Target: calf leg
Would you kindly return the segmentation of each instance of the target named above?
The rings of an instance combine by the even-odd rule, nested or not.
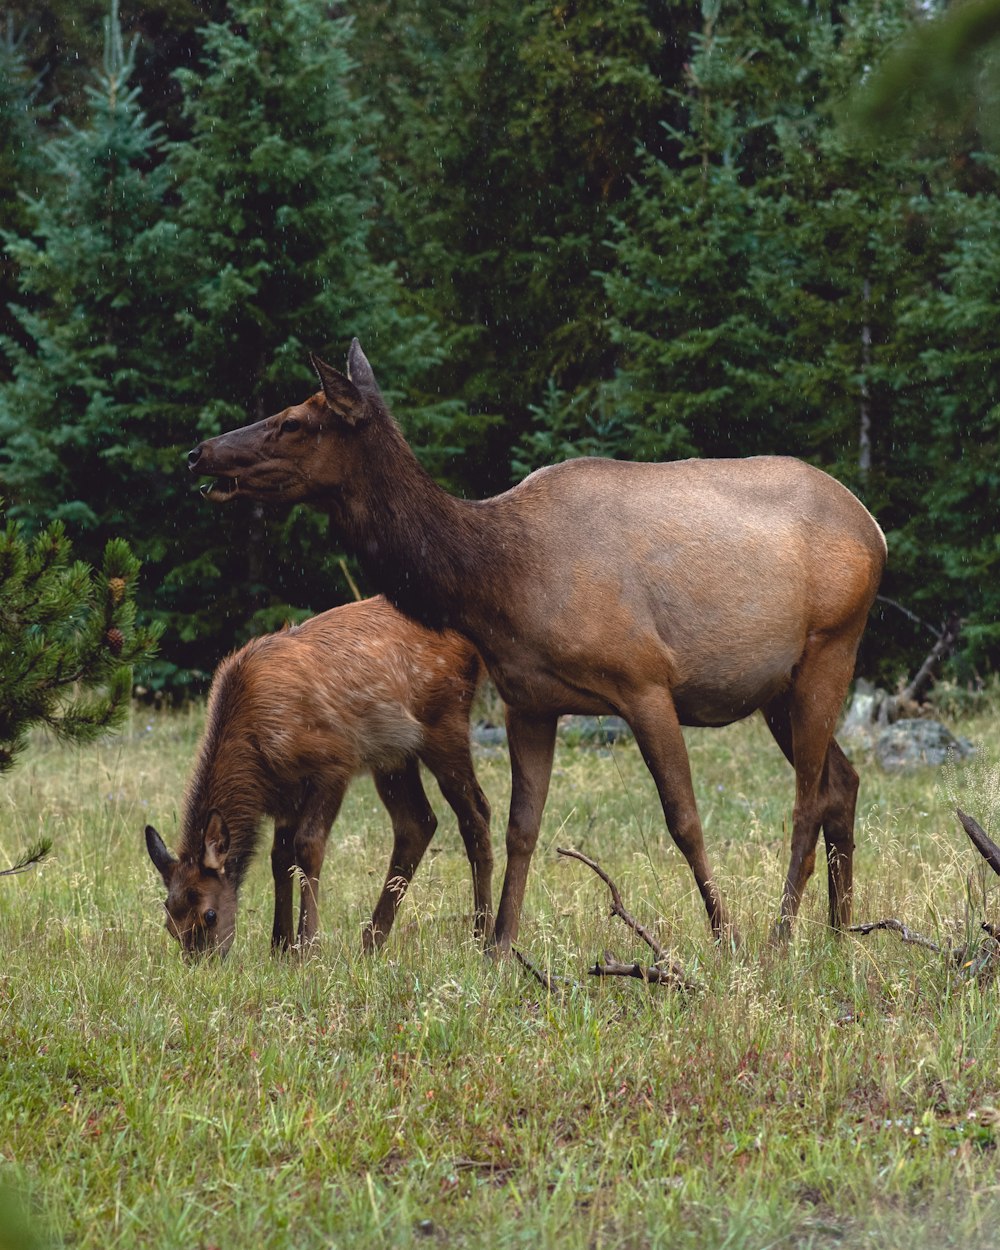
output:
[[[490,831],[490,805],[476,778],[469,749],[468,724],[467,719],[452,732],[437,729],[420,754],[437,781],[443,796],[455,813],[472,872],[475,936],[480,939],[490,938],[492,928],[492,880],[493,862]]]
[[[292,870],[295,864],[295,850],[294,845],[295,825],[280,817],[275,823],[274,839],[271,854],[271,862],[274,885],[274,916],[271,943],[272,949],[288,949],[293,943],[293,893]]]
[[[494,936],[494,945],[501,954],[508,954],[517,934],[530,861],[537,839],[551,775],[557,720],[556,716],[535,716],[507,707],[506,716],[512,775],[512,790],[506,839],[507,863]]]
[[[655,782],[669,833],[690,866],[703,899],[714,936],[728,943],[737,943],[740,937],[728,914],[712,874],[704,844],[703,832],[695,800],[686,746],[670,692],[664,688],[653,688],[634,698],[620,710],[634,732],[641,752]]]
[[[391,929],[398,907],[435,832],[437,821],[428,801],[421,781],[418,760],[412,759],[399,771],[374,773],[376,789],[392,820],[394,842],[384,885],[370,921],[363,931],[363,950],[369,954],[382,945]]]
[[[339,811],[348,784],[345,779],[322,791],[310,791],[301,809],[294,837],[295,861],[300,871],[300,913],[298,931],[298,944],[303,947],[314,941],[318,927],[319,881],[330,829]]]

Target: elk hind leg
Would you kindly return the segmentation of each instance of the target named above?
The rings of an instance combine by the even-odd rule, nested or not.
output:
[[[621,710],[632,730],[655,783],[669,832],[691,869],[702,897],[715,938],[728,945],[739,944],[739,935],[724,905],[709,864],[699,815],[697,809],[685,742],[670,692],[664,688],[657,688]]]
[[[805,652],[790,692],[764,709],[770,730],[795,770],[795,797],[790,862],[782,896],[780,917],[773,933],[774,940],[787,940],[808,879],[814,871],[816,848],[821,825],[824,829],[828,859],[831,922],[838,925],[849,911],[853,848],[853,822],[856,776],[832,735],[854,665],[854,649],[832,641]]]
[[[852,915],[854,834],[859,780],[857,773],[835,739],[831,739],[824,773],[823,818],[822,822],[828,862],[829,921],[832,928],[841,932],[850,926]]]

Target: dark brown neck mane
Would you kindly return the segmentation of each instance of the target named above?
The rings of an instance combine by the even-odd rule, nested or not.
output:
[[[474,502],[457,499],[439,486],[422,467],[387,409],[378,400],[371,402],[372,415],[357,432],[365,472],[348,482],[340,498],[327,501],[331,517],[346,545],[360,561],[372,585],[386,595],[401,611],[431,628],[462,628],[473,602],[482,610],[502,614],[502,600],[491,606],[490,597],[497,580],[492,571],[522,558],[521,525],[491,500]]]

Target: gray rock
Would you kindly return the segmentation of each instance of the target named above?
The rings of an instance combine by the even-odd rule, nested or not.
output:
[[[566,743],[573,745],[603,747],[631,737],[631,730],[622,718],[615,716],[598,717],[573,715],[561,717],[559,724],[559,734]],[[506,731],[503,726],[477,724],[472,727],[472,740],[481,748],[495,748],[505,746],[507,741]]]
[[[573,715],[560,718],[560,732],[564,740],[569,743],[590,746],[606,746],[631,737],[631,729],[621,717],[615,716],[596,717],[592,716]]]
[[[966,739],[958,739],[940,722],[923,719],[902,719],[879,731],[874,742],[874,753],[879,764],[887,772],[906,772],[925,767],[939,767],[951,759],[963,759],[976,753],[976,748]]]
[[[478,745],[486,747],[493,747],[506,745],[507,738],[505,726],[499,725],[475,724],[472,728],[472,739]]]
[[[846,714],[836,734],[839,741],[852,743],[869,748],[881,728],[888,724],[888,706],[891,699],[884,690],[875,687],[864,679],[858,679]]]

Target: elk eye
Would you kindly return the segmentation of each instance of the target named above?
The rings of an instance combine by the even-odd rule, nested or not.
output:
[[[293,432],[299,429],[301,424],[300,420],[293,417],[289,417],[284,420],[281,427],[281,432]]]
[[[204,921],[207,926],[211,927],[215,925],[217,918],[215,910],[209,909],[204,914]]]

